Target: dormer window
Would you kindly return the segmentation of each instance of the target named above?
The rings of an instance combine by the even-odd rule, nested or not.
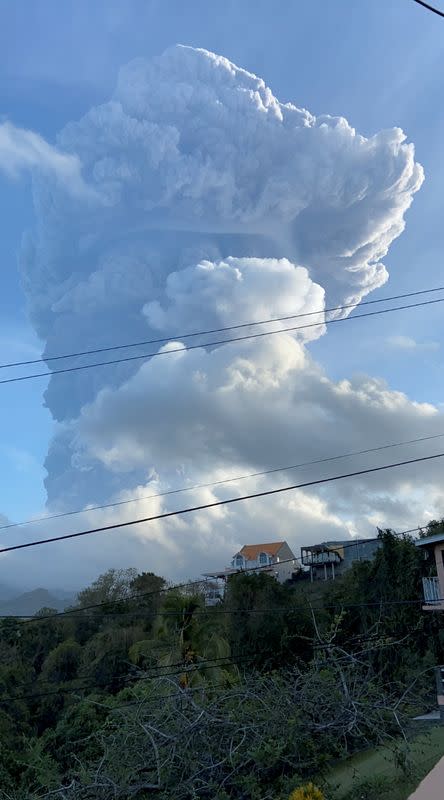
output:
[[[242,568],[244,565],[244,560],[243,556],[238,554],[235,558],[235,566],[238,568]]]
[[[262,565],[267,565],[269,562],[268,556],[265,552],[261,552],[259,555],[259,564]]]

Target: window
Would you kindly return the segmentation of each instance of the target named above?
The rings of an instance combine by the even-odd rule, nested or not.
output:
[[[237,555],[235,558],[235,566],[238,567],[242,567],[244,563],[244,560],[242,555]]]
[[[261,552],[259,555],[259,563],[260,565],[264,565],[268,564],[268,557],[266,553],[265,552]]]

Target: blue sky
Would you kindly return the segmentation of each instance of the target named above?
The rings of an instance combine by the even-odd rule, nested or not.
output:
[[[406,231],[392,246],[385,260],[391,279],[378,294],[383,296],[444,283],[442,205],[442,187],[444,175],[442,77],[444,22],[408,0],[340,0],[317,3],[302,0],[206,2],[161,0],[108,0],[34,3],[3,0],[0,5],[0,114],[17,125],[33,129],[53,143],[60,128],[109,97],[120,66],[137,56],[154,56],[176,42],[200,46],[222,54],[239,65],[263,77],[280,101],[290,100],[316,114],[343,115],[365,136],[391,126],[401,126],[416,148],[416,158],[425,168],[426,180],[406,216]],[[443,402],[443,319],[441,305],[372,320],[341,325],[313,345],[312,352],[334,380],[364,371],[381,377],[419,401]],[[0,387],[3,413],[0,420],[1,512],[16,520],[37,512],[45,503],[43,462],[54,424],[42,402],[44,380]],[[0,321],[0,357],[1,363],[38,352],[39,344],[28,320],[16,261],[23,231],[33,223],[33,210],[30,182],[25,176],[12,181],[0,174],[0,205],[2,209]],[[407,336],[425,347],[408,347]]]

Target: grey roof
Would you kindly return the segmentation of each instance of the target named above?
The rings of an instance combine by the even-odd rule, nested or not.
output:
[[[420,547],[441,542],[444,542],[444,532],[437,534],[420,538],[415,541],[415,545]]]
[[[365,544],[378,541],[378,536],[373,538],[355,539],[350,538],[346,540],[337,541],[329,541],[303,546],[302,549],[306,549],[326,547],[332,547],[349,546],[356,545]]]

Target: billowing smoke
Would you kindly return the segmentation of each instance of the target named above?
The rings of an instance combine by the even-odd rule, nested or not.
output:
[[[87,187],[81,175],[81,165],[78,157],[61,152],[56,148],[50,145],[38,134],[32,131],[18,128],[7,121],[0,124],[0,170],[15,178],[24,170],[30,169],[42,174],[46,177],[50,176],[62,184],[67,192],[82,195],[83,201],[87,197],[93,197],[92,187]]]
[[[389,278],[382,260],[404,226],[404,215],[424,178],[401,129],[382,131],[367,139],[340,117],[314,116],[290,103],[280,103],[262,80],[207,50],[178,46],[151,60],[138,59],[121,70],[114,97],[59,133],[57,154],[80,166],[86,192],[75,192],[55,172],[34,170],[36,228],[23,239],[21,264],[31,317],[48,355],[164,336],[180,340],[181,333],[321,309],[341,303],[357,302]],[[309,342],[326,332],[320,327],[199,350],[52,377],[45,399],[59,426],[47,456],[49,509],[62,509],[136,496],[138,503],[107,513],[106,520],[139,515],[154,507],[164,509],[242,491],[244,483],[150,502],[142,499],[153,492],[360,448],[434,432],[441,415],[431,406],[417,404],[374,379],[333,384],[308,354]],[[348,504],[342,488],[234,507],[125,534],[117,544],[88,544],[88,557],[95,567],[128,562],[136,551],[147,565],[172,575],[187,574],[227,559],[240,542],[261,537],[286,537],[297,547],[306,539],[369,531],[374,524],[404,524],[425,500],[417,486],[417,507],[412,488],[405,475],[355,484]],[[283,481],[276,477],[249,482],[248,491]],[[442,498],[438,484],[428,497],[432,509]],[[71,570],[75,545],[69,545]]]

